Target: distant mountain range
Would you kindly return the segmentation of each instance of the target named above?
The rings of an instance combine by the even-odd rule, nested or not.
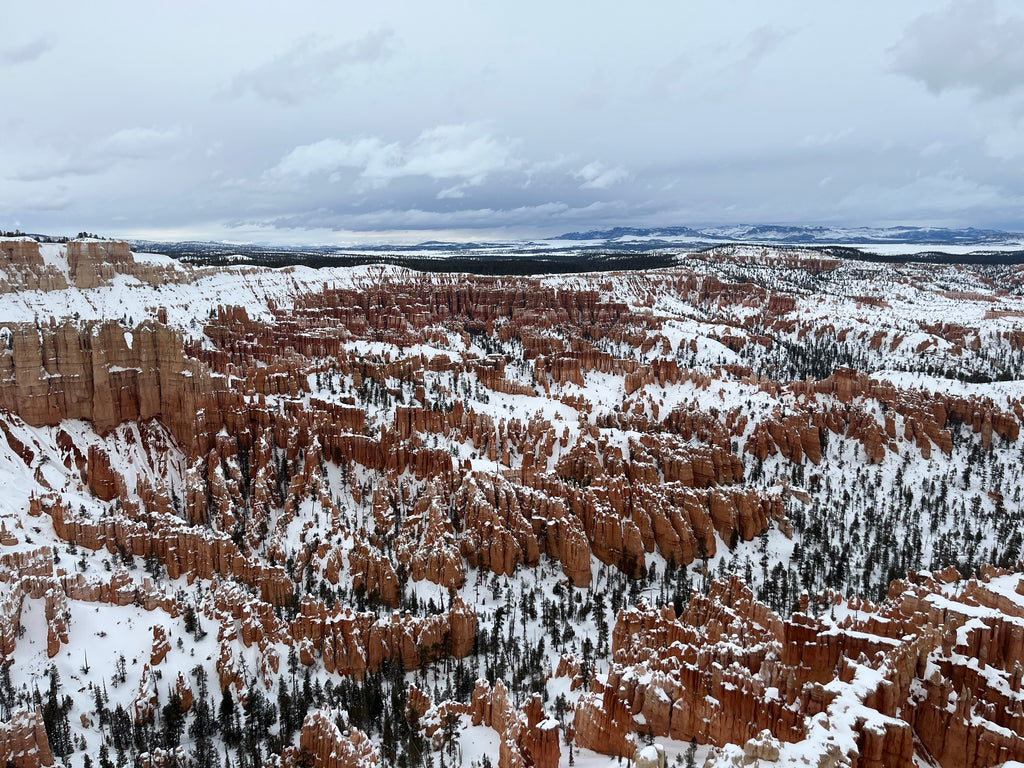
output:
[[[394,264],[421,271],[462,271],[483,274],[539,274],[620,269],[648,269],[671,265],[680,254],[728,244],[766,245],[782,248],[813,248],[837,257],[892,263],[904,261],[968,264],[1024,264],[1024,233],[974,228],[955,229],[930,227],[846,228],[815,226],[751,225],[712,228],[670,227],[648,228],[625,227],[568,233],[546,239],[466,242],[427,241],[413,245],[384,244],[299,246],[193,241],[163,243],[133,239],[130,244],[134,251],[161,253],[180,260],[207,265],[249,264],[272,267],[300,264],[315,267],[373,264]]]
[[[872,244],[958,246],[972,245],[989,246],[1024,245],[1024,233],[972,228],[958,229],[907,226],[882,228],[838,228],[817,226],[751,225],[695,229],[688,227],[668,227],[648,228],[618,227],[610,229],[567,233],[551,239],[562,241],[597,241],[626,243],[640,241],[648,244],[652,241],[673,242],[739,242],[785,244]]]

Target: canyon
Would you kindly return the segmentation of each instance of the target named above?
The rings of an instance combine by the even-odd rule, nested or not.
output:
[[[0,239],[0,639],[0,762],[31,768],[108,754],[152,766],[212,764],[209,750],[243,764],[350,766],[424,763],[552,768],[577,760],[655,753],[680,758],[694,740],[706,765],[988,766],[1024,758],[1024,573],[1020,492],[1024,460],[1024,269],[1007,266],[882,265],[759,246],[722,247],[683,256],[668,269],[527,277],[422,274],[399,267],[197,267],[95,238],[57,243]],[[135,731],[123,740],[111,723],[119,706]],[[214,727],[199,726],[206,710],[229,713]]]

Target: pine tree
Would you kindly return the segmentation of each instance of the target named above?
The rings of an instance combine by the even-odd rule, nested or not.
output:
[[[46,699],[42,709],[43,721],[52,752],[63,759],[70,755],[74,748],[68,714],[73,702],[70,697],[59,698],[58,691],[61,685],[59,675],[56,666],[51,666],[49,673],[49,686]]]
[[[238,717],[234,699],[229,688],[225,687],[222,692],[222,697],[218,712],[218,721],[225,744],[231,748],[237,747],[240,740],[240,734],[238,726]]]
[[[192,754],[194,760],[198,768],[219,768],[220,762],[219,755],[212,740],[212,736],[217,728],[217,724],[212,715],[212,710],[208,697],[208,689],[206,671],[198,665],[191,671],[197,682],[195,699],[192,708],[193,718],[188,731],[190,737],[196,741]]]
[[[111,716],[110,732],[113,745],[119,753],[124,750],[130,748],[132,741],[132,723],[127,713],[122,706],[118,704]]]
[[[181,696],[176,690],[170,694],[168,702],[161,710],[163,722],[163,740],[166,747],[172,749],[179,746],[181,738],[185,725],[185,717],[182,708]]]
[[[686,768],[696,768],[696,757],[697,743],[695,738],[692,738],[690,744],[686,750],[685,757],[686,762],[685,764]]]
[[[280,722],[280,727],[279,732],[283,744],[290,744],[295,730],[294,714],[292,702],[292,698],[285,683],[284,678],[279,679],[278,702],[278,706]]]
[[[8,664],[0,664],[0,721],[7,721],[10,717],[15,701],[14,692],[10,677],[10,669]]]

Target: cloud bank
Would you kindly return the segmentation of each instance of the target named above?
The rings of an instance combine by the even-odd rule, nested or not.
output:
[[[0,49],[8,110],[0,153],[0,227],[45,232],[158,233],[312,243],[333,237],[387,240],[391,235],[536,237],[609,226],[714,225],[753,223],[880,225],[892,223],[1022,228],[1024,124],[1024,13],[1010,0],[837,4],[657,2],[643,11],[599,0],[587,10],[529,0],[506,7],[452,2],[342,5],[307,1],[257,7],[237,1],[152,7],[119,1],[92,7],[61,0],[45,14],[30,3],[13,6],[6,21],[22,38]]]

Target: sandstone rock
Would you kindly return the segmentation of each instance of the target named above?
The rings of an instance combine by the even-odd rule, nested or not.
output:
[[[159,625],[152,626],[153,640],[150,661],[150,666],[156,666],[160,664],[170,650],[170,645],[163,626]]]
[[[55,765],[43,724],[42,713],[37,709],[33,711],[19,709],[14,712],[9,721],[0,724],[0,760],[6,765],[12,765],[16,768],[38,768]]]
[[[667,764],[667,760],[664,747],[660,744],[651,744],[638,747],[633,757],[633,764],[634,768],[666,768]]]
[[[108,283],[116,272],[131,272],[134,265],[134,260],[125,241],[74,240],[67,243],[66,252],[70,276],[75,286],[82,289],[94,288]]]
[[[342,710],[336,711],[320,709],[308,714],[304,720],[299,739],[300,749],[311,756],[315,768],[367,768],[380,764],[380,755],[370,739],[360,730],[347,726],[347,714]]]
[[[397,607],[399,595],[398,577],[390,561],[378,550],[365,543],[361,543],[349,551],[349,560],[353,575],[353,589],[363,589],[372,597],[389,606]],[[337,583],[337,575],[331,581]]]
[[[101,448],[93,445],[89,447],[88,472],[89,489],[96,496],[104,501],[110,501],[118,495],[118,476],[111,468],[109,455]]]

